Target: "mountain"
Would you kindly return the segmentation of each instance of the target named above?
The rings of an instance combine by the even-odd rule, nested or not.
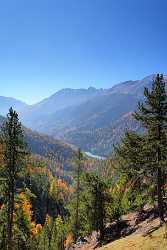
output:
[[[62,163],[65,169],[69,166],[71,161],[74,157],[76,152],[76,148],[60,140],[55,139],[51,137],[35,132],[30,129],[23,127],[24,130],[25,140],[28,146],[28,148],[34,154],[39,155],[45,158],[57,160]],[[5,118],[1,116],[0,117],[0,126],[2,126],[2,124],[5,120]]]
[[[43,135],[39,133],[35,132],[30,129],[24,128],[25,139],[30,149],[33,153],[44,157],[49,159],[53,159],[60,162],[64,164],[65,167],[71,164],[71,162],[75,156],[76,150],[77,149],[73,146],[63,142],[63,141],[52,138],[51,136]]]
[[[146,87],[150,88],[152,84],[152,82],[156,75],[154,74],[153,74],[146,77],[141,80],[131,81],[133,80],[123,82],[118,84],[114,86],[110,89],[110,93],[115,94],[113,93],[127,94],[131,94],[140,98],[144,95],[143,94],[144,87]],[[166,76],[163,77],[166,79]]]
[[[58,111],[52,114],[45,115],[45,117],[36,115],[36,120],[31,121],[31,116],[26,116],[25,120],[23,116],[23,122],[26,126],[30,126],[31,128],[40,132],[48,134],[57,137],[62,137],[66,133],[74,129],[85,128],[85,129],[100,128],[110,124],[116,120],[125,113],[133,110],[136,104],[136,99],[131,95],[119,94],[115,94],[111,95],[108,93],[101,95],[97,96],[79,105],[69,107]]]
[[[10,97],[6,97],[0,96],[0,114],[2,115],[6,115],[8,112],[10,107],[12,107],[18,111],[18,112],[25,108],[29,107],[28,106],[27,104],[23,102],[16,99]]]
[[[42,125],[43,125],[43,122],[49,119],[49,117],[53,116],[54,118],[54,113],[61,110],[72,107],[77,106],[102,93],[104,93],[102,89],[99,90],[95,88],[91,87],[87,89],[63,89],[57,92],[53,95],[34,105],[32,105],[26,108],[20,112],[20,114],[24,123],[27,126],[31,128],[39,130],[38,128]]]
[[[113,143],[119,142],[124,133],[128,129],[139,129],[137,125],[130,114],[136,109],[138,101],[140,101],[143,97],[144,86],[150,88],[155,75],[151,75],[140,80],[132,81],[132,80],[120,83],[108,89],[102,89],[98,90],[94,88],[73,90],[75,89],[64,89],[56,93],[50,97],[37,104],[27,108],[21,114],[22,119],[24,124],[29,127],[40,132],[62,139],[67,142],[79,147],[83,150],[102,155],[107,155],[112,151]],[[166,76],[165,79],[167,81]]]
[[[65,140],[76,145],[84,151],[86,152],[88,151],[96,155],[107,156],[111,153],[113,149],[113,145],[119,143],[123,135],[129,130],[137,131],[141,131],[141,129],[138,123],[133,119],[131,111],[130,113],[127,113],[117,120],[111,125],[105,127],[94,129],[83,129],[85,128],[75,129],[65,134]]]
[[[57,92],[53,95],[34,105],[26,106],[19,111],[20,116],[22,121],[25,126],[37,131],[48,135],[79,147],[83,150],[86,151],[104,156],[108,155],[113,149],[113,143],[119,142],[126,130],[130,129],[139,130],[139,125],[135,123],[130,114],[136,110],[138,101],[142,100],[144,87],[150,88],[156,75],[152,74],[140,80],[131,80],[120,83],[108,89],[98,89],[91,87],[87,89],[64,89]],[[167,83],[167,77],[165,76],[165,80]]]

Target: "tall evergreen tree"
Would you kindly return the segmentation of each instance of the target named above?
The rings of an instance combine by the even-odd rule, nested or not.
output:
[[[75,237],[76,241],[79,235],[80,223],[79,213],[80,199],[80,185],[81,169],[82,171],[81,166],[81,161],[83,156],[81,151],[79,148],[78,150],[76,163],[77,165],[77,177],[76,175],[77,180],[75,181],[77,181],[76,192],[76,215],[75,230]]]
[[[145,100],[143,103],[139,103],[138,107],[138,111],[135,112],[134,117],[137,121],[139,121],[145,130],[144,136],[139,136],[134,133],[127,133],[125,137],[122,142],[122,146],[117,149],[117,153],[128,163],[129,168],[141,173],[149,173],[153,181],[156,180],[156,184],[158,201],[158,206],[160,222],[163,223],[164,221],[163,196],[162,198],[163,184],[164,180],[163,180],[167,162],[167,102],[167,95],[165,89],[165,83],[162,75],[158,74],[153,82],[151,92],[146,87],[144,90],[144,94]]]
[[[1,138],[4,148],[4,162],[5,168],[4,174],[6,181],[5,187],[6,197],[6,201],[5,201],[7,208],[7,239],[6,243],[7,247],[6,246],[7,250],[11,250],[15,249],[14,245],[13,244],[13,236],[14,214],[14,210],[15,198],[17,190],[16,189],[16,184],[19,178],[19,174],[23,169],[24,165],[23,163],[25,154],[25,150],[24,148],[25,146],[23,138],[23,132],[21,124],[19,121],[18,114],[11,107],[10,109],[7,118],[2,127],[1,134]]]
[[[95,230],[100,233],[100,240],[103,240],[104,236],[104,225],[106,216],[105,213],[105,206],[109,199],[109,202],[111,202],[106,191],[107,189],[107,184],[102,177],[100,177],[95,173],[91,172],[93,173],[86,172],[88,173],[85,173],[85,181],[87,184],[87,188],[89,191],[91,195],[91,201],[92,205],[91,209],[90,218],[89,218],[92,225],[92,229]],[[87,204],[88,206],[90,205],[88,204]]]
[[[146,97],[145,104],[139,104],[138,109],[139,111],[135,113],[134,117],[141,122],[143,126],[147,129],[147,135],[148,137],[147,142],[149,150],[153,153],[153,158],[152,165],[153,169],[156,173],[157,179],[157,187],[158,205],[160,221],[164,222],[163,200],[162,195],[163,176],[164,170],[166,166],[167,154],[167,140],[166,136],[167,122],[167,95],[165,89],[165,83],[162,75],[158,74],[154,81],[152,86],[152,90],[150,92],[146,87],[144,91],[144,96]]]

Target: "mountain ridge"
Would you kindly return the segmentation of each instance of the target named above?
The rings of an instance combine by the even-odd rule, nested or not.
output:
[[[93,87],[86,89],[71,89],[69,88],[58,91],[51,96],[32,106],[28,106],[19,113],[22,121],[25,126],[42,133],[47,134],[56,138],[63,140],[68,143],[72,144],[84,150],[101,155],[108,155],[110,150],[112,150],[111,144],[119,142],[125,130],[132,129],[132,128],[137,129],[136,125],[131,118],[125,118],[127,113],[132,113],[137,107],[137,103],[143,99],[144,86],[150,88],[153,80],[156,75],[152,74],[140,80],[131,80],[119,83],[108,89],[97,89]],[[104,137],[98,135],[100,130]],[[165,82],[167,82],[167,77],[164,75]],[[101,147],[101,143],[104,145]],[[106,137],[107,143],[105,141]]]
[[[57,139],[53,138],[50,136],[38,133],[39,132],[34,131],[23,126],[24,136],[25,141],[27,145],[27,149],[34,154],[42,157],[48,159],[52,158],[52,160],[56,161],[60,161],[63,165],[64,169],[68,169],[71,165],[71,162],[74,157],[76,153],[77,148],[74,147],[74,146]],[[6,118],[0,115],[0,125],[1,127]]]
[[[18,111],[22,110],[24,108],[29,107],[27,106],[29,105],[24,102],[12,97],[8,97],[0,96],[0,114],[2,115],[6,115],[6,114],[8,111],[10,107],[12,107]]]

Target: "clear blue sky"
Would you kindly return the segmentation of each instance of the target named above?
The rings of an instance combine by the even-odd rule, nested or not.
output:
[[[157,72],[167,73],[167,0],[5,0],[0,2],[0,95],[16,97],[29,103],[36,102],[62,88],[69,87],[75,88],[86,87],[92,85],[98,88],[107,88],[118,82],[131,79],[139,79],[147,75]]]

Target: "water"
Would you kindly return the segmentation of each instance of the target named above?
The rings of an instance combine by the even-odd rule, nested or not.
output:
[[[90,157],[95,158],[101,160],[105,160],[107,158],[105,157],[93,154],[90,152],[85,152],[86,155]]]

